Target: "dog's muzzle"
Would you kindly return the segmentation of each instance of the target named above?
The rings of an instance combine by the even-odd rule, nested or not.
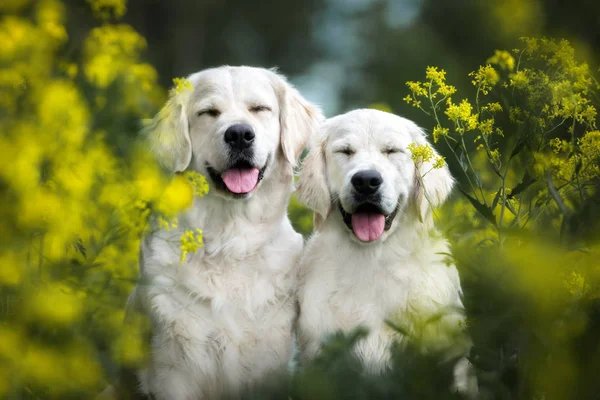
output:
[[[377,240],[382,236],[384,232],[390,229],[394,219],[398,212],[401,203],[398,203],[395,209],[391,213],[387,214],[383,211],[379,205],[371,202],[365,202],[357,206],[352,213],[347,212],[342,205],[338,203],[339,209],[345,224],[361,242],[372,242]]]
[[[210,178],[214,183],[216,189],[231,195],[235,198],[245,198],[254,190],[263,179],[265,171],[271,160],[270,154],[262,167],[256,166],[253,162],[248,160],[244,157],[237,157],[224,171],[220,172],[216,170],[208,163],[205,164]]]

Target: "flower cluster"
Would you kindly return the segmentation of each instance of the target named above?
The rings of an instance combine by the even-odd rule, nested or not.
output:
[[[414,162],[419,165],[426,163],[430,163],[433,168],[437,169],[441,168],[445,165],[445,161],[443,156],[436,155],[431,147],[427,144],[419,145],[415,143],[411,143],[408,145],[408,149],[411,153],[411,157]]]
[[[576,61],[573,49],[568,42],[547,39],[523,38],[523,48],[510,52],[497,50],[488,60],[486,64],[469,74],[476,89],[474,99],[455,100],[456,88],[446,83],[445,71],[432,67],[426,69],[424,82],[406,82],[410,93],[405,99],[407,103],[420,109],[434,118],[433,140],[445,142],[461,169],[468,186],[465,190],[486,218],[502,229],[505,223],[512,227],[529,224],[534,214],[537,221],[548,219],[564,220],[563,214],[579,207],[594,193],[600,177],[598,151],[600,147],[596,126],[597,112],[594,102],[597,87],[587,64]],[[483,157],[473,153],[465,138],[469,133]],[[492,174],[485,174],[485,163],[490,167]],[[531,208],[522,206],[522,201],[527,201]],[[540,187],[540,182],[547,182],[547,188]]]
[[[174,86],[173,89],[172,89],[174,93],[180,93],[184,91],[189,91],[193,90],[193,86],[191,82],[188,79],[184,78],[174,78],[173,81]]]
[[[165,93],[157,83],[157,72],[140,59],[146,44],[144,38],[128,25],[108,22],[124,15],[127,6],[125,0],[88,0],[91,10],[101,21],[85,35],[80,57],[70,59],[64,49],[69,37],[64,3],[58,0],[8,1],[0,25],[0,156],[3,160],[0,170],[0,233],[5,240],[0,245],[0,356],[0,397],[14,397],[26,392],[30,398],[91,398],[102,388],[109,376],[111,362],[135,366],[144,361],[148,323],[143,317],[132,315],[125,327],[123,306],[138,277],[138,255],[141,237],[152,217],[172,228],[177,226],[176,214],[190,205],[194,197],[206,195],[209,186],[203,176],[190,172],[170,178],[166,176],[142,144],[135,141],[137,120],[155,113],[165,100]],[[202,236],[197,231],[192,240],[182,243],[187,253],[201,244]]]
[[[183,233],[180,238],[180,248],[181,252],[180,263],[183,264],[188,253],[195,253],[199,248],[203,247],[203,232],[200,228],[195,230],[188,230]]]

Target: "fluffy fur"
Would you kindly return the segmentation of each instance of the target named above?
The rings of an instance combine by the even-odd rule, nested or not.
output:
[[[191,169],[210,177],[209,168],[219,173],[231,166],[231,152],[224,140],[224,132],[234,124],[249,124],[255,132],[251,163],[265,171],[256,188],[246,195],[233,195],[209,180],[211,190],[207,196],[195,200],[193,206],[179,217],[179,228],[171,231],[157,230],[143,240],[141,252],[141,281],[131,298],[132,304],[150,317],[152,324],[151,364],[139,373],[141,391],[158,399],[181,400],[211,399],[237,395],[251,390],[254,383],[270,371],[286,367],[292,352],[292,323],[295,315],[293,295],[296,273],[294,269],[303,245],[302,237],[293,230],[285,212],[293,187],[293,165],[322,116],[318,108],[308,103],[283,77],[271,70],[247,67],[220,67],[199,72],[188,77],[194,89],[174,94],[146,131],[154,151],[161,162],[174,172]],[[204,247],[187,257],[182,266],[179,262],[178,239],[185,230],[200,228],[204,231]]]
[[[314,359],[326,337],[338,331],[347,332],[360,325],[369,328],[369,336],[357,344],[356,353],[368,372],[377,373],[390,366],[390,344],[407,340],[385,324],[386,319],[423,338],[424,350],[445,349],[450,357],[467,354],[470,344],[461,327],[464,319],[459,276],[454,265],[448,265],[443,254],[449,252],[449,244],[434,231],[432,208],[442,204],[451,192],[453,180],[447,168],[433,169],[430,162],[415,164],[407,147],[410,143],[427,144],[423,131],[411,121],[391,114],[373,110],[356,110],[327,120],[322,126],[303,165],[298,190],[299,199],[316,211],[317,230],[307,243],[300,262],[298,338],[302,360]],[[375,169],[383,179],[375,201],[378,210],[392,220],[389,228],[375,241],[361,242],[348,224],[344,222],[343,212],[350,215],[360,207],[351,179],[356,172]],[[470,393],[476,392],[476,382],[471,375],[468,361],[464,357],[455,368],[457,389]],[[432,324],[422,324],[436,315],[444,315]]]

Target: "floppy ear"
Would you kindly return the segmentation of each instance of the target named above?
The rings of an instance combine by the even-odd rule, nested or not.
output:
[[[446,163],[442,168],[435,168],[431,162],[426,162],[416,162],[415,183],[415,203],[419,219],[422,223],[430,215],[433,209],[443,204],[449,196],[455,183]],[[437,152],[426,139],[424,131],[414,123],[410,122],[411,135],[415,143],[422,145],[427,144],[432,148],[433,154],[432,160],[440,156]]]
[[[192,150],[189,132],[189,124],[187,114],[187,106],[192,90],[184,89],[178,93],[174,90],[171,91],[169,99],[166,104],[152,120],[143,122],[144,126],[142,132],[149,145],[151,151],[163,166],[172,172],[180,172],[185,170],[188,166],[191,160],[192,154]]]
[[[271,70],[274,76],[275,81],[274,85],[279,102],[280,114],[281,146],[283,153],[287,160],[292,166],[296,166],[298,158],[312,135],[316,130],[324,118],[320,109],[306,100],[283,76],[277,74],[275,70]]]
[[[329,213],[331,206],[331,197],[327,181],[327,174],[325,154],[324,141],[316,135],[313,146],[310,149],[302,164],[302,168],[299,177],[299,183],[296,192],[299,201],[300,201],[315,211],[315,225],[324,220]]]

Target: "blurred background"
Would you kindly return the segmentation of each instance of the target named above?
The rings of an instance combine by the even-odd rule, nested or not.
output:
[[[148,40],[146,59],[158,69],[160,84],[169,86],[173,77],[185,76],[204,68],[226,64],[277,67],[311,100],[321,105],[328,116],[378,102],[386,103],[398,113],[423,120],[423,116],[410,108],[401,99],[406,96],[405,81],[420,79],[425,66],[435,65],[447,70],[449,80],[460,86],[471,85],[467,73],[475,69],[497,49],[511,49],[517,47],[519,38],[525,36],[551,36],[569,40],[575,48],[579,59],[596,66],[600,41],[600,4],[592,0],[491,0],[483,2],[475,0],[321,0],[287,1],[268,0],[257,2],[239,1],[185,0],[162,1],[154,0],[130,0],[125,20]],[[73,0],[71,22],[89,14],[87,4]]]
[[[152,117],[165,102],[174,80],[206,68],[226,64],[278,67],[304,95],[331,116],[360,107],[380,108],[400,114],[441,135],[434,145],[444,155],[461,189],[436,217],[449,240],[464,288],[468,331],[475,344],[469,358],[475,366],[485,399],[597,399],[600,392],[600,220],[600,134],[598,127],[600,44],[600,2],[596,0],[263,0],[0,0],[0,339],[0,399],[88,399],[115,379],[120,366],[137,368],[148,359],[148,324],[144,316],[134,316],[123,325],[125,300],[138,279],[139,242],[149,220],[169,228],[174,215],[206,192],[206,182],[196,175],[168,177],[138,145],[139,119]],[[308,399],[353,398],[397,398],[438,399],[448,397],[448,370],[435,357],[423,357],[409,348],[396,351],[398,367],[388,375],[368,380],[349,356],[358,334],[337,337],[313,368],[260,398]],[[453,84],[452,103],[439,103],[440,122],[413,106],[422,100],[427,112],[426,84],[435,91]],[[312,213],[293,198],[288,212],[296,228],[306,236],[312,231]]]

